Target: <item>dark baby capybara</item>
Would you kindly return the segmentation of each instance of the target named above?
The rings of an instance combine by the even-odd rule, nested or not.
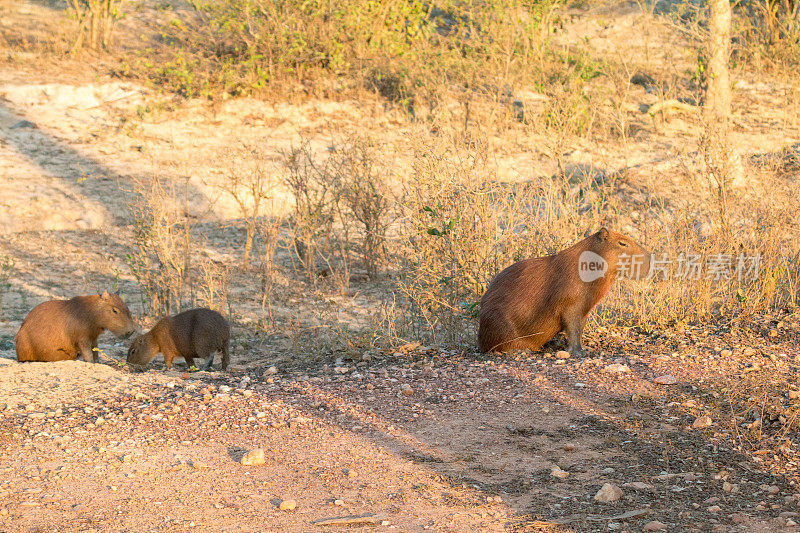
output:
[[[204,308],[197,308],[180,313],[174,316],[161,318],[150,331],[137,337],[131,344],[126,362],[137,365],[146,365],[159,353],[163,354],[167,368],[171,369],[174,358],[183,357],[189,367],[194,366],[194,358],[206,359],[204,370],[210,369],[213,362],[213,354],[218,351],[222,353],[222,369],[226,369],[229,362],[229,354],[228,347],[230,335],[230,328],[226,319],[218,312]]]
[[[569,248],[554,255],[524,260],[507,267],[494,278],[481,301],[479,316],[479,344],[482,352],[503,352],[515,349],[537,350],[562,330],[566,334],[569,353],[582,354],[581,336],[586,316],[608,291],[617,274],[621,256],[627,256],[627,265],[638,265],[639,272],[632,277],[642,277],[648,275],[650,264],[650,254],[627,236],[604,228]]]
[[[33,308],[24,320],[15,338],[17,359],[21,361],[50,361],[73,360],[80,356],[87,362],[94,362],[98,336],[106,329],[119,337],[127,337],[137,330],[137,326],[131,315],[129,310],[118,294],[106,292],[100,295],[78,296],[68,300],[54,300],[45,302]]]

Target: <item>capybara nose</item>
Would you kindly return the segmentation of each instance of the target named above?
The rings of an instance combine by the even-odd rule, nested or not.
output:
[[[137,330],[132,330],[128,332],[123,334],[121,338],[124,339],[126,339],[132,336],[136,331]]]

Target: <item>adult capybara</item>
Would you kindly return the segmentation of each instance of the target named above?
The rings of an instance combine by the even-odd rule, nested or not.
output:
[[[118,294],[106,292],[100,295],[78,296],[68,300],[54,300],[45,302],[33,308],[24,320],[15,339],[17,357],[18,361],[48,361],[73,360],[80,356],[87,362],[94,362],[98,336],[107,329],[119,337],[127,337],[138,328],[128,308]]]
[[[620,267],[622,258],[636,279],[648,275],[650,264],[650,255],[632,239],[619,233],[603,229],[555,255],[524,260],[507,267],[496,276],[482,298],[479,316],[479,342],[482,352],[502,352],[514,349],[536,350],[561,331],[565,332],[568,343],[568,351],[574,354],[582,354],[581,336],[586,316],[608,291]]]
[[[183,357],[189,367],[194,366],[194,357],[206,359],[204,370],[210,369],[213,362],[214,353],[218,351],[222,353],[222,369],[227,368],[229,361],[228,347],[230,335],[230,328],[226,319],[218,312],[204,308],[197,308],[180,313],[174,316],[161,318],[148,333],[138,336],[131,345],[128,353],[127,362],[132,364],[146,365],[159,353],[163,353],[166,366],[169,370],[175,357]]]

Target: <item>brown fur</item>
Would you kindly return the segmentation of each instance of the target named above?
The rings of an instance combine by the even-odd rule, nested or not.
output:
[[[98,336],[107,329],[119,337],[128,336],[136,330],[136,324],[132,317],[128,308],[117,294],[105,292],[101,295],[78,296],[68,300],[53,300],[42,303],[32,309],[23,322],[15,338],[17,358],[20,361],[48,361],[73,360],[80,356],[87,362],[94,362]]]
[[[582,354],[581,335],[586,316],[608,291],[617,273],[619,259],[624,253],[630,256],[643,255],[640,277],[649,273],[650,254],[627,236],[602,228],[599,232],[554,255],[524,260],[507,267],[494,278],[482,299],[479,316],[479,342],[481,350],[501,352],[516,349],[537,350],[562,330],[566,333],[569,352]],[[604,258],[609,266],[604,276],[589,282],[582,281],[579,272],[579,258],[584,251],[590,251]]]
[[[229,323],[217,312],[203,307],[186,311],[173,316],[161,318],[148,333],[138,336],[130,346],[127,359],[128,364],[146,365],[159,353],[163,353],[166,367],[171,369],[174,358],[183,357],[189,367],[194,366],[194,358],[206,359],[205,369],[210,369],[213,359],[213,354],[218,351],[222,353],[222,369],[227,368],[229,361],[228,347],[230,335]]]

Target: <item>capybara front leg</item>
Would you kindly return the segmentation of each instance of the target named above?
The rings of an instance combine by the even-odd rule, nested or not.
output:
[[[207,371],[211,370],[214,359],[214,353],[212,352],[207,355],[205,363],[203,366],[203,370]]]
[[[95,355],[92,344],[87,341],[79,342],[78,351],[81,357],[85,362],[95,363]]]
[[[583,355],[583,349],[581,343],[581,338],[583,326],[583,320],[579,317],[572,317],[564,321],[564,328],[568,344],[567,351],[574,355]]]
[[[175,354],[170,351],[166,351],[165,353],[164,351],[164,359],[167,370],[171,370],[173,361],[176,356]],[[187,363],[188,365],[188,361],[187,359]]]

